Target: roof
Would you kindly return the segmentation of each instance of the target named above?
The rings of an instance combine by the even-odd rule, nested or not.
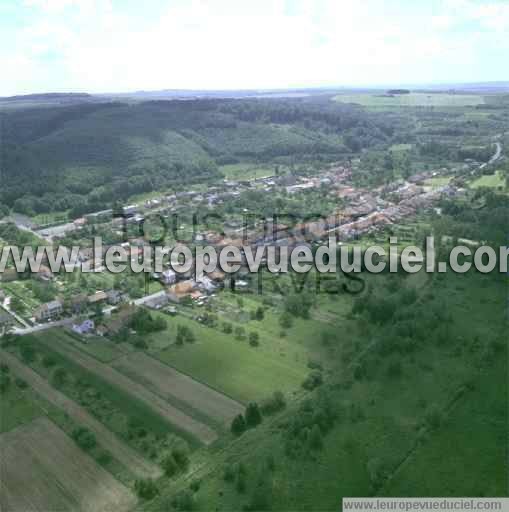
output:
[[[89,303],[95,303],[100,301],[107,300],[108,296],[107,295],[104,291],[99,291],[94,294],[89,296],[88,299]]]

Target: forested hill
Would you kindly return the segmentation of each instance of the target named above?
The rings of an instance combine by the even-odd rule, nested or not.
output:
[[[260,162],[277,162],[286,163],[336,159],[354,151],[391,140],[394,134],[394,122],[353,105],[342,105],[322,96],[318,99],[244,99],[240,100],[212,99],[180,101],[153,101],[131,104],[120,102],[84,103],[48,108],[26,108],[0,112],[2,125],[2,181],[0,189],[0,201],[19,212],[31,215],[54,210],[70,210],[77,215],[107,207],[115,199],[160,188],[221,178],[217,165],[245,160]]]

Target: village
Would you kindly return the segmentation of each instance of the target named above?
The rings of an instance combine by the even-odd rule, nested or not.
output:
[[[139,226],[152,219],[175,227],[165,241],[175,248],[182,244],[192,248],[201,245],[214,246],[218,251],[225,246],[250,247],[270,246],[322,245],[333,235],[340,244],[354,244],[366,236],[375,236],[395,226],[399,227],[418,212],[433,211],[440,215],[440,209],[435,206],[441,197],[461,197],[466,193],[464,177],[482,167],[478,162],[467,160],[461,168],[428,170],[371,190],[353,186],[351,164],[336,164],[310,176],[274,175],[246,180],[224,180],[222,184],[201,191],[189,190],[155,197],[123,207],[119,213],[111,209],[93,213],[63,224],[39,228],[19,217],[15,218],[18,229],[29,231],[53,247],[70,240],[82,240],[81,233],[91,227],[111,230],[133,261],[138,260],[149,241],[140,235]],[[234,277],[217,270],[197,279],[192,269],[178,274],[169,266],[161,273],[141,276],[135,293],[106,280],[112,286],[93,289],[90,293],[69,293],[67,280],[61,275],[54,275],[45,263],[37,273],[30,275],[30,280],[57,286],[53,301],[27,303],[14,285],[22,281],[13,268],[7,268],[0,280],[1,329],[20,333],[49,328],[57,323],[66,325],[79,336],[93,335],[103,337],[114,335],[120,328],[117,321],[107,322],[113,312],[141,306],[173,315],[180,313],[200,318],[200,314],[189,313],[194,308],[202,307],[223,288],[249,289],[250,276],[245,263]],[[188,217],[189,209],[214,217],[216,208],[234,199],[241,198],[252,190],[269,194],[280,194],[291,199],[315,191],[338,206],[328,213],[302,219],[293,216],[277,215],[267,218],[246,209],[219,224],[220,229],[210,229],[205,222],[176,220],[183,211]],[[80,247],[78,272],[85,268],[95,277],[107,274],[102,258],[95,254],[91,246]],[[103,256],[110,245],[103,245]]]

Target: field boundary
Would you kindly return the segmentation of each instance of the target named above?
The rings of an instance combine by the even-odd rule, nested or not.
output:
[[[89,412],[62,393],[54,388],[42,377],[32,369],[24,365],[13,356],[1,348],[0,354],[10,367],[13,372],[28,382],[34,390],[46,400],[58,408],[62,409],[77,421],[83,424],[96,435],[99,443],[106,448],[125,466],[141,477],[161,477],[162,471],[159,467],[145,459],[122,441],[95,418]]]

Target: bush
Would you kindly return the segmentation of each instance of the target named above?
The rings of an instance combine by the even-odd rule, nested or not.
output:
[[[287,312],[285,311],[281,316],[279,319],[279,322],[282,328],[286,329],[291,328],[293,324],[293,320],[291,315]]]
[[[232,325],[231,323],[227,322],[223,322],[222,325],[222,329],[225,334],[231,334],[233,330]]]
[[[245,331],[244,327],[240,326],[239,326],[235,328],[235,336],[237,340],[243,340],[245,337]]]
[[[187,470],[189,463],[188,451],[187,446],[182,446],[178,447],[174,447],[172,451],[172,455],[175,461],[181,470]]]
[[[53,373],[52,377],[52,381],[55,387],[62,387],[65,383],[67,379],[67,373],[65,369],[60,367],[57,367]]]
[[[253,402],[248,404],[245,415],[245,419],[247,427],[255,427],[262,422],[262,416],[257,403]]]
[[[6,393],[10,387],[11,383],[11,379],[10,379],[9,375],[5,374],[6,373],[1,373],[0,376],[0,394]]]
[[[88,451],[94,448],[97,444],[95,436],[91,431],[84,427],[80,427],[75,429],[74,429],[71,435],[75,441],[83,450]]]
[[[271,397],[267,399],[262,402],[260,408],[263,415],[268,415],[273,414],[285,408],[286,406],[286,401],[282,392],[276,390]]]
[[[137,494],[141,499],[148,500],[153,499],[159,492],[159,491],[155,483],[152,479],[141,479],[135,481],[134,487]]]
[[[190,489],[194,492],[198,492],[201,486],[201,480],[199,479],[195,480],[190,484]]]
[[[165,456],[161,463],[161,467],[162,467],[166,476],[171,477],[175,475],[179,470],[179,467],[172,454]]]
[[[246,429],[246,423],[242,414],[239,414],[232,420],[231,425],[231,432],[236,435],[241,435]]]
[[[28,364],[34,362],[36,358],[36,352],[34,348],[30,345],[26,344],[22,344],[20,348],[20,353],[23,361]]]
[[[307,377],[302,384],[302,387],[307,390],[310,391],[321,385],[323,382],[323,378],[321,372],[317,370],[313,370]]]
[[[24,380],[20,378],[16,378],[15,381],[16,384],[18,388],[23,389],[27,389],[28,387],[28,383]]]
[[[195,340],[195,336],[193,332],[187,325],[183,325],[179,324],[178,326],[177,324],[177,332],[176,341],[178,345],[182,345],[184,342],[193,343]]]
[[[223,473],[223,480],[227,482],[230,482],[234,481],[235,477],[235,472],[233,467],[229,465],[225,467]]]
[[[251,346],[255,347],[259,345],[259,336],[258,332],[250,332],[249,337],[249,342]]]
[[[44,367],[49,368],[55,365],[56,363],[55,359],[53,357],[49,355],[45,355],[42,360],[42,363]]]

